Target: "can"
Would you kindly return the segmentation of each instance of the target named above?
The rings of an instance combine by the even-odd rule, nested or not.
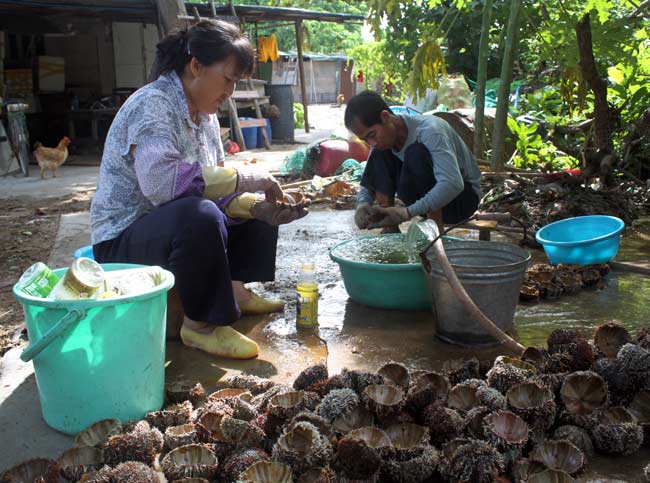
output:
[[[43,262],[37,262],[27,269],[21,276],[17,284],[20,290],[31,296],[45,298],[48,296],[59,281],[59,277]]]
[[[48,298],[55,300],[74,300],[92,297],[99,289],[104,287],[105,277],[104,271],[100,264],[93,260],[88,258],[81,257],[74,260],[70,267],[50,294]]]

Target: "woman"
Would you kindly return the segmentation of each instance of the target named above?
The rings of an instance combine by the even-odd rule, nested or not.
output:
[[[255,342],[230,327],[242,314],[264,313],[282,310],[282,301],[266,300],[247,290],[243,283],[274,280],[278,225],[307,215],[307,208],[291,209],[275,202],[284,196],[279,184],[271,175],[223,167],[224,155],[216,112],[232,93],[238,80],[252,73],[254,53],[250,43],[235,25],[219,21],[201,21],[188,29],[167,36],[157,44],[157,61],[161,77],[131,95],[114,119],[105,144],[97,191],[91,208],[93,254],[100,263],[120,262],[162,266],[173,272],[185,315],[180,337],[184,344],[223,357],[242,359],[257,357],[259,348]]]

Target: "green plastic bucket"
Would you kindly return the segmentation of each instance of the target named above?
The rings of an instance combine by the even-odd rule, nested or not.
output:
[[[23,305],[30,343],[20,356],[25,362],[32,359],[44,418],[48,426],[67,434],[75,434],[100,419],[115,418],[124,422],[133,419],[140,419],[148,412],[162,408],[164,397],[164,372],[167,293],[174,284],[173,274],[163,269],[164,281],[154,291],[131,297],[97,300],[52,301],[26,295],[14,286],[13,294]],[[103,264],[104,271],[142,267],[130,264]],[[68,269],[53,270],[61,277]]]

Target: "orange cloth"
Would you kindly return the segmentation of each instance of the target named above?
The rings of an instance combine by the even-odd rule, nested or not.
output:
[[[274,61],[278,60],[279,56],[278,48],[277,43],[277,39],[275,35],[271,34],[270,36],[266,37],[263,36],[258,38],[258,57],[260,62]]]

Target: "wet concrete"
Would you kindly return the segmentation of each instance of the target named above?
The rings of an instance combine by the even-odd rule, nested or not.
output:
[[[436,341],[430,312],[401,312],[380,310],[362,306],[348,299],[337,265],[329,259],[328,249],[338,242],[360,234],[353,224],[353,212],[314,211],[306,218],[280,228],[276,282],[252,285],[257,292],[284,299],[287,303],[285,313],[243,318],[235,327],[258,341],[262,350],[259,359],[238,362],[216,358],[184,346],[179,342],[169,342],[167,346],[167,380],[201,381],[209,391],[222,385],[224,376],[243,372],[290,382],[305,366],[326,360],[331,374],[345,367],[374,370],[390,360],[400,361],[411,369],[441,369],[446,360],[473,357],[488,359],[502,353],[499,349],[464,349]],[[590,327],[616,317],[631,329],[650,320],[650,279],[636,275],[613,272],[608,278],[608,288],[601,291],[588,291],[553,302],[518,306],[515,323],[521,343],[543,343],[547,335],[556,327],[580,324]],[[55,456],[71,446],[71,440],[48,428],[42,420],[31,364],[25,365],[18,360],[18,349],[9,352],[0,366],[2,389],[0,401],[0,438],[16,448],[0,451],[0,469],[35,456]],[[297,330],[295,322],[294,290],[300,264],[304,261],[315,261],[321,295],[318,328],[314,331]],[[641,482],[642,469],[650,459],[650,450],[645,449],[632,457],[618,458],[597,458],[581,481],[613,481]],[[61,253],[71,253],[71,247],[59,246]],[[534,259],[543,260],[543,254],[538,252]],[[625,257],[627,246],[625,241],[621,258]]]

